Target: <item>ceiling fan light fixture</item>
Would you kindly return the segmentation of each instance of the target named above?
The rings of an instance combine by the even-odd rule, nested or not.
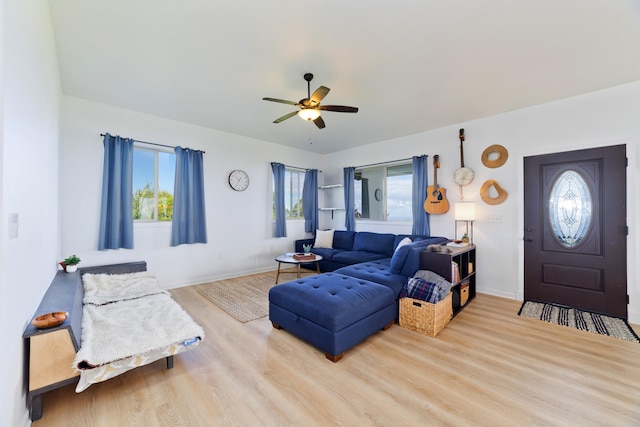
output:
[[[312,121],[316,120],[320,115],[320,111],[315,109],[302,109],[297,113],[299,117],[305,120]]]

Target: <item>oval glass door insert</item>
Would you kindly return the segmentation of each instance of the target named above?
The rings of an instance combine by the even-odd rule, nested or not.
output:
[[[558,176],[552,186],[549,197],[549,220],[556,239],[561,245],[567,248],[577,247],[589,233],[593,221],[592,192],[585,179],[576,170],[567,170]]]

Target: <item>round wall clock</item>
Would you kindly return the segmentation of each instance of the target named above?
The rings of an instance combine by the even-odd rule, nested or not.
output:
[[[247,173],[242,170],[234,170],[229,174],[228,181],[231,188],[237,191],[243,191],[247,189],[249,185],[249,177]]]

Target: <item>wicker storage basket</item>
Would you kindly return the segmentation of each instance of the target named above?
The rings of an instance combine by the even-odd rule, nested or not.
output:
[[[461,306],[465,305],[468,300],[469,296],[469,283],[462,283],[460,286],[460,304]]]
[[[451,291],[443,300],[435,304],[410,298],[400,298],[399,322],[400,326],[407,328],[428,336],[435,337],[450,321],[452,317],[452,295]]]

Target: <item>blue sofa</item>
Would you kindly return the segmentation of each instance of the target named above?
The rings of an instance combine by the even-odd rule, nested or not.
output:
[[[365,262],[371,262],[386,259],[391,259],[397,246],[404,238],[409,237],[413,243],[421,242],[429,244],[447,242],[447,238],[430,236],[381,233],[334,230],[332,248],[312,248],[312,252],[323,257],[319,264],[320,272],[329,272],[344,267]],[[295,252],[303,252],[303,245],[314,245],[314,238],[296,240],[295,247]]]
[[[345,351],[379,330],[388,328],[398,317],[398,298],[403,285],[420,267],[420,253],[431,244],[444,244],[450,240],[442,237],[413,236],[359,232],[334,231],[333,248],[315,248],[311,251],[328,259],[320,268],[324,273],[274,286],[269,293],[269,317],[275,329],[284,329],[323,351],[328,359],[336,362],[342,358]],[[312,243],[313,239],[296,241],[296,252],[302,251],[302,245]],[[413,242],[397,247],[398,243],[407,236]]]

